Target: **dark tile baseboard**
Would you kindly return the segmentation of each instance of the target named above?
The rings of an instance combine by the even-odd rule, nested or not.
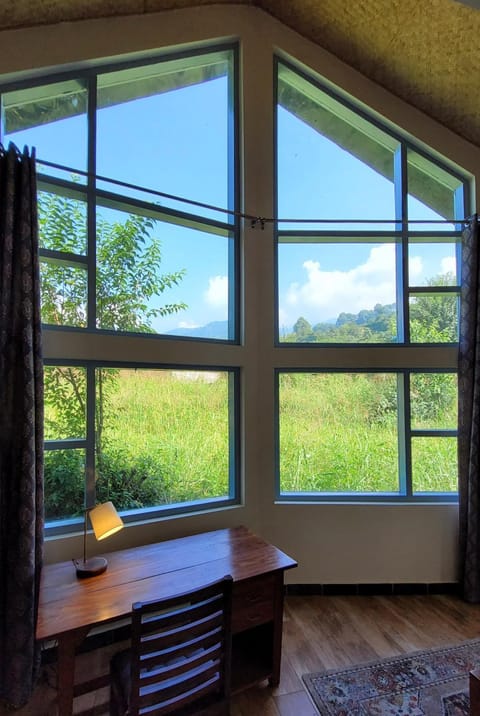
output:
[[[358,584],[288,584],[285,591],[287,595],[300,595],[304,596],[311,595],[336,596],[345,595],[373,596],[380,595],[419,595],[460,594],[460,586],[458,582],[449,582],[447,583],[386,583]]]

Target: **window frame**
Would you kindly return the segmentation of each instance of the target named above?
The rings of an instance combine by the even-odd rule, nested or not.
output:
[[[437,503],[458,501],[458,493],[413,493],[412,486],[411,441],[414,436],[429,436],[433,431],[411,429],[410,421],[409,376],[413,373],[457,373],[456,360],[458,342],[424,343],[410,341],[409,301],[411,296],[456,294],[459,309],[461,281],[461,265],[460,261],[462,220],[469,215],[471,181],[467,175],[452,167],[405,134],[397,127],[393,127],[343,93],[340,88],[336,90],[313,71],[309,72],[292,58],[282,54],[274,54],[273,82],[274,122],[273,152],[274,162],[274,201],[276,221],[274,227],[274,340],[278,358],[274,371],[274,446],[275,454],[274,465],[275,501],[279,503],[332,503],[339,502],[362,503]],[[279,214],[278,117],[280,65],[284,67],[373,125],[400,144],[394,162],[395,214],[391,230],[348,230],[348,222],[345,229],[310,229],[307,222],[302,228],[282,228],[282,218]],[[284,372],[361,373],[394,373],[398,375],[398,410],[399,470],[398,475],[399,493],[364,494],[346,493],[311,494],[307,493],[281,493],[280,454],[279,375]],[[396,287],[397,341],[390,343],[308,343],[280,341],[279,247],[284,243],[329,242],[333,237],[348,242],[363,242],[387,237],[396,247]],[[454,199],[454,231],[418,230],[419,221],[408,221],[407,204],[409,195],[407,178],[408,156],[412,151],[434,164],[461,183],[461,192],[457,192]],[[457,284],[453,286],[417,286],[408,284],[408,252],[411,239],[430,241],[441,239],[456,245]],[[437,437],[457,437],[458,430],[434,431]]]
[[[0,113],[4,93],[75,80],[85,84],[87,96],[87,165],[85,170],[71,170],[86,179],[82,184],[47,172],[48,162],[42,165],[42,157],[38,155],[37,189],[86,202],[86,255],[40,248],[40,259],[84,269],[87,276],[87,323],[86,327],[65,325],[43,324],[43,328],[54,338],[55,350],[44,361],[44,366],[59,365],[84,367],[87,373],[86,439],[46,441],[45,451],[82,447],[86,452],[85,483],[85,506],[91,506],[95,500],[95,369],[99,367],[227,371],[229,376],[229,493],[227,497],[174,505],[122,511],[122,518],[128,523],[227,508],[241,504],[241,388],[240,384],[241,348],[241,254],[240,237],[241,219],[239,213],[241,191],[240,138],[240,49],[238,41],[217,41],[186,49],[163,49],[145,56],[128,55],[93,63],[80,63],[64,69],[44,72],[0,83]],[[120,192],[123,182],[112,181],[111,185],[120,187],[118,192],[102,185],[102,179],[96,175],[97,76],[107,73],[185,59],[194,62],[196,58],[223,52],[229,54],[230,65],[228,99],[228,141],[226,161],[228,169],[227,205],[224,209],[224,221],[195,213],[195,202],[189,205],[187,196],[186,209],[161,206]],[[96,326],[96,215],[98,207],[128,210],[163,221],[223,236],[228,243],[229,306],[228,313],[228,339],[220,339],[104,329]],[[103,347],[110,341],[120,350],[118,340],[127,337],[142,344],[172,346],[166,351],[179,359],[158,362],[131,361],[128,348],[121,360],[102,360]],[[64,535],[80,530],[84,521],[81,517],[46,522],[46,537]],[[213,360],[201,346],[207,344],[227,346],[235,353],[232,364],[224,365]],[[70,341],[82,335],[97,355],[87,358],[75,340],[76,357],[62,346],[62,341]],[[190,362],[184,363],[186,349]],[[0,122],[0,142],[4,127]]]
[[[275,413],[277,417],[275,425],[275,501],[288,503],[308,502],[329,503],[333,502],[390,503],[410,503],[414,502],[431,503],[448,503],[458,500],[456,492],[414,492],[412,484],[412,437],[458,437],[458,429],[413,428],[411,424],[410,377],[415,374],[439,374],[458,375],[454,369],[426,368],[360,368],[353,366],[347,369],[323,368],[275,368]],[[280,379],[283,374],[389,374],[397,376],[397,425],[398,469],[397,476],[398,492],[380,492],[376,493],[366,492],[285,492],[281,490],[280,419]]]
[[[85,486],[86,504],[93,504],[95,497],[96,452],[95,447],[95,406],[96,394],[95,371],[99,368],[136,369],[140,370],[213,371],[228,373],[229,378],[229,394],[228,417],[230,438],[229,443],[229,473],[228,478],[229,496],[172,505],[161,505],[120,511],[123,521],[127,524],[143,519],[152,520],[175,515],[187,515],[195,512],[234,506],[240,504],[240,417],[240,371],[239,367],[174,364],[157,364],[141,362],[90,360],[60,359],[49,358],[44,361],[44,366],[72,366],[86,369],[86,395],[85,438],[79,438],[60,440],[45,440],[45,452],[69,449],[85,449]],[[45,533],[49,536],[59,535],[81,527],[83,523],[83,516],[48,521]]]

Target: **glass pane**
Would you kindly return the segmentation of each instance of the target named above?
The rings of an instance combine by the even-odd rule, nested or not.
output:
[[[232,93],[231,89],[233,54],[225,51],[127,69],[98,76],[97,141],[98,145],[97,170],[99,174],[144,187],[223,208],[232,208],[230,195],[233,163],[229,162],[233,139],[231,134]],[[162,197],[155,202],[180,210],[233,223],[233,217]],[[133,189],[121,188],[120,192],[148,200],[152,199]],[[134,137],[134,150],[130,151],[125,144]]]
[[[412,484],[414,493],[427,492],[458,492],[457,438],[439,437],[413,437],[412,442]]]
[[[411,425],[413,429],[456,429],[458,422],[457,404],[458,400],[457,376],[453,374],[441,373],[412,373],[410,379]]]
[[[40,264],[41,294],[41,305],[42,323],[47,324],[86,327],[87,323],[87,271],[83,268],[65,264],[51,260],[42,260]]]
[[[409,255],[409,286],[442,286],[446,285],[453,286],[458,284],[457,246],[454,242],[444,243],[420,243],[410,240],[408,249]]]
[[[85,449],[73,449],[71,450],[46,450],[44,457],[45,512],[45,520],[49,522],[83,515],[83,509],[85,502],[84,490],[85,482]]]
[[[429,220],[435,222],[447,219],[463,219],[463,186],[461,181],[457,178],[416,152],[409,150],[407,156],[408,188],[408,215],[409,221],[418,220],[428,222],[417,226],[410,223],[410,229],[445,231],[455,230],[455,225],[451,223],[428,223]]]
[[[375,343],[395,341],[397,333],[396,324],[396,296],[395,245],[391,243],[378,244],[333,242],[329,243],[280,243],[278,247],[278,270],[279,302],[278,315],[280,340],[286,342]]]
[[[232,239],[154,220],[133,214],[101,208],[97,214],[97,324],[99,328],[127,331],[146,332],[220,339],[227,339],[234,334],[233,320],[229,325],[229,317],[233,312],[231,294],[233,290],[229,277],[229,256]]]
[[[410,295],[410,338],[411,342],[437,343],[454,342],[458,341],[458,305],[459,299],[456,294],[438,294]]]
[[[44,371],[45,409],[44,427],[46,440],[80,439],[86,437],[86,372],[84,368],[72,366],[45,366]]]
[[[228,372],[222,371],[101,369],[96,371],[97,393],[97,500],[111,499],[118,509],[131,509],[229,497],[230,452],[229,413],[230,394]]]
[[[398,492],[397,401],[397,380],[395,375],[340,373],[336,374],[284,373],[279,377],[280,463],[280,489],[282,493],[371,493]]]
[[[83,255],[87,255],[87,213],[86,202],[44,191],[40,191],[38,195],[39,239],[41,248]]]
[[[87,167],[87,90],[82,80],[70,80],[61,82],[9,92],[2,95],[3,106],[2,129],[4,145],[11,141],[21,148],[25,145],[36,147],[37,165],[39,172],[67,179],[72,178],[71,172],[67,172],[40,165],[45,160],[84,171]],[[76,175],[77,180],[84,183],[86,178]]]
[[[277,135],[278,185],[278,215],[280,219],[384,219],[391,222],[395,219],[394,176],[394,157],[399,145],[397,141],[289,68],[280,63],[278,79]],[[297,224],[293,221],[281,224],[280,228],[339,228],[335,225]],[[341,228],[356,229],[368,229],[370,225],[354,222]],[[371,224],[371,227],[393,229],[395,224]]]

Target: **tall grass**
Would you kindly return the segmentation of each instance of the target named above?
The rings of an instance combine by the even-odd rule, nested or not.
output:
[[[98,438],[102,449],[97,451],[96,482],[97,500],[112,499],[123,510],[229,496],[230,466],[229,376],[227,372],[188,371],[184,370],[102,369],[104,377],[103,428]],[[284,373],[280,375],[279,400],[280,486],[283,493],[394,493],[399,491],[399,431],[397,409],[397,378],[394,374],[327,373]],[[411,443],[413,489],[418,492],[456,491],[457,487],[456,438],[413,436]],[[82,503],[85,450],[48,451],[45,470],[47,519],[78,513]],[[442,429],[456,426],[456,387],[454,375],[414,374],[411,379],[411,402],[412,426],[421,429]],[[62,436],[61,409],[47,402],[50,435],[55,439],[55,423]]]
[[[156,482],[156,494],[152,496],[152,504],[178,502],[219,497],[228,495],[229,473],[229,398],[228,377],[227,373],[212,373],[162,370],[120,370],[116,382],[117,388],[108,399],[103,438],[103,452],[105,456],[116,456],[132,467],[142,462],[149,467],[149,479]]]
[[[280,486],[282,492],[327,493],[331,492],[360,493],[399,492],[399,468],[397,394],[397,376],[389,374],[315,374],[285,373],[280,376]],[[451,438],[426,437],[412,439],[412,470],[415,490],[421,492],[455,491],[457,486],[456,441]],[[413,411],[417,426],[432,429],[449,427],[454,419],[456,402],[453,377],[421,374],[412,382],[412,395],[416,396]],[[433,402],[427,397],[439,383],[445,400]]]

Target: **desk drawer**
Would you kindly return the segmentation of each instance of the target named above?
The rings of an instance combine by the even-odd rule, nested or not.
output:
[[[255,578],[234,584],[233,597],[232,629],[233,633],[237,633],[264,623],[274,619],[275,589],[275,576],[272,574]]]

